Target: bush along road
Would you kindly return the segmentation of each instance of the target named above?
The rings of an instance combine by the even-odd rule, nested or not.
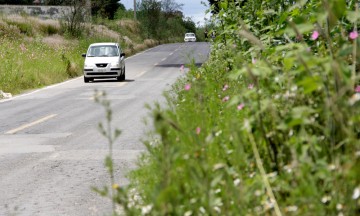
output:
[[[360,109],[359,64],[358,9],[355,1],[309,0],[296,3],[290,1],[246,1],[236,5],[230,1],[222,1],[215,12],[214,17],[216,32],[209,61],[200,68],[192,67],[186,77],[178,81],[166,95],[168,107],[163,109],[156,105],[151,107],[155,129],[153,138],[149,137],[145,143],[149,152],[142,157],[139,168],[130,174],[131,184],[127,187],[114,187],[114,202],[122,206],[127,215],[145,214],[150,215],[357,215],[360,210]]]

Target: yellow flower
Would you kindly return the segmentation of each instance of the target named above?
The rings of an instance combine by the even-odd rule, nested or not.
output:
[[[118,189],[120,186],[119,185],[115,183],[115,184],[112,185],[113,190],[114,189]]]

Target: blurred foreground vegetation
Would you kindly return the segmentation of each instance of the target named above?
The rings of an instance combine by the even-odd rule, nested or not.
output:
[[[131,184],[126,187],[112,187],[114,194],[113,201],[124,208],[125,215],[360,215],[360,112],[359,59],[360,41],[357,33],[359,17],[356,1],[323,0],[291,1],[245,1],[241,5],[225,0],[219,2],[218,9],[213,21],[217,27],[210,60],[200,68],[192,67],[186,78],[179,80],[167,94],[167,108],[156,105],[151,106],[155,128],[153,136],[149,136],[145,143],[148,149],[139,162],[139,168],[130,174]]]

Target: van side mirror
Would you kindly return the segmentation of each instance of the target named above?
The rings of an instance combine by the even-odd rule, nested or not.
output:
[[[84,53],[83,52],[82,57],[86,57],[86,54]]]

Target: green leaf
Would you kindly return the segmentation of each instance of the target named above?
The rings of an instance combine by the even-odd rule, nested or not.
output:
[[[332,0],[331,4],[331,8],[335,16],[339,19],[343,16],[344,16],[344,15],[346,11],[346,4],[345,0]]]
[[[284,66],[285,70],[290,70],[294,65],[295,58],[290,58],[291,57],[287,58],[284,58]]]
[[[346,4],[345,0],[332,0],[330,4],[329,13],[329,23],[331,28],[337,24],[338,20],[342,18],[345,14],[346,10]]]
[[[353,50],[353,46],[349,45],[345,44],[347,45],[345,45],[340,49],[339,54],[340,57],[347,56],[351,54],[352,54]]]
[[[311,77],[307,77],[302,80],[299,83],[298,81],[298,85],[302,87],[304,91],[304,94],[309,94],[319,89],[319,86],[320,88],[322,84],[321,79],[319,76],[315,76]]]
[[[300,33],[302,34],[311,32],[314,28],[313,24],[309,23],[302,23],[304,24],[300,24],[296,25],[297,28]]]
[[[358,20],[360,19],[360,14],[359,12],[351,11],[347,11],[347,13],[346,17],[350,22],[354,23]]]
[[[227,10],[228,6],[228,2],[227,1],[224,1],[220,2],[220,8],[222,9]]]

